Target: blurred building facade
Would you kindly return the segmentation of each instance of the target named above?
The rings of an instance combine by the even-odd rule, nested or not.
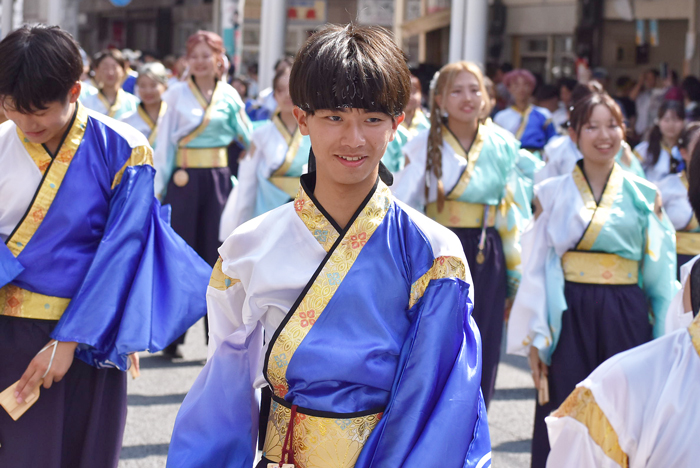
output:
[[[586,57],[592,67],[601,66],[608,69],[612,79],[623,74],[635,77],[643,70],[667,62],[670,68],[679,72],[700,74],[698,31],[700,27],[700,0],[133,0],[120,8],[108,0],[2,0],[2,5],[20,5],[26,22],[57,22],[76,36],[89,54],[105,47],[130,48],[157,52],[161,55],[182,53],[186,38],[199,28],[220,31],[226,5],[234,4],[243,21],[238,20],[242,34],[238,52],[243,64],[257,63],[266,52],[261,53],[261,44],[278,55],[295,53],[309,34],[324,23],[345,23],[354,20],[362,24],[377,24],[392,29],[414,65],[421,63],[439,66],[457,58],[474,58],[467,49],[474,44],[483,49],[478,61],[494,65],[506,63],[530,69],[549,81],[565,75],[575,75],[576,57]],[[275,47],[265,46],[266,35],[260,33],[265,27],[269,31],[285,30],[283,36]],[[264,25],[265,6],[286,11],[271,24]]]

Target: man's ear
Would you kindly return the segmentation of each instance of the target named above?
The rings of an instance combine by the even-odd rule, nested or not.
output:
[[[78,81],[70,88],[68,96],[69,98],[69,102],[72,104],[76,102],[80,96],[82,87],[82,82]]]
[[[393,141],[395,139],[398,128],[404,120],[405,118],[405,112],[402,112],[399,116],[392,118],[392,130],[389,142]]]
[[[294,107],[293,114],[297,122],[300,133],[305,136],[309,135],[308,120],[309,116],[307,112],[298,107]]]

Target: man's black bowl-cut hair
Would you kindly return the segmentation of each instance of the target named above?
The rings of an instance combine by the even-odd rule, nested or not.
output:
[[[403,112],[408,102],[411,90],[410,75],[405,55],[383,28],[350,24],[345,26],[330,25],[311,36],[296,56],[290,75],[290,94],[294,105],[312,114],[319,110],[352,108],[363,109],[370,112],[380,112],[396,118]]]

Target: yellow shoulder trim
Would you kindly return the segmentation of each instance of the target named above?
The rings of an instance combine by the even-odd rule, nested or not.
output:
[[[606,416],[597,404],[591,390],[585,387],[577,387],[567,398],[564,402],[552,415],[557,418],[570,417],[580,422],[587,427],[591,438],[603,451],[607,456],[623,468],[627,468],[629,465],[628,455],[623,451],[619,444],[618,436]]]
[[[413,307],[423,295],[431,280],[435,280],[443,278],[458,278],[464,280],[466,279],[466,270],[463,260],[457,257],[446,256],[436,258],[432,267],[420,278],[411,286],[410,298],[409,303],[409,308]]]
[[[153,156],[152,149],[148,146],[140,146],[133,148],[129,158],[115,176],[112,185],[113,190],[120,182],[127,167],[145,165],[153,166]]]
[[[209,286],[220,291],[224,291],[229,288],[240,282],[240,280],[234,279],[224,274],[222,270],[222,260],[220,256],[213,269],[210,279]]]

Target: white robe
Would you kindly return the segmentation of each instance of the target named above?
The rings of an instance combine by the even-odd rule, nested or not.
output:
[[[7,121],[0,125],[0,141],[4,142],[3,149],[0,153],[0,201],[0,240],[5,241],[10,235],[21,220],[32,201],[42,179],[42,173],[27,152],[17,133],[16,127],[12,121]]]
[[[683,298],[689,275],[693,265],[700,257],[700,255],[693,258],[680,267],[680,282],[682,287],[674,297],[669,307],[666,318],[665,332],[668,334],[682,328],[687,328],[693,320],[693,315],[692,310],[686,310],[683,302]]]
[[[634,149],[644,166],[645,173],[648,180],[656,184],[669,174],[670,172],[671,155],[668,150],[662,146],[660,152],[658,162],[654,165],[646,166],[647,154],[649,145],[646,141],[637,145]]]
[[[681,178],[681,173],[670,174],[655,182],[661,194],[663,205],[675,229],[678,231],[684,230],[689,224],[693,215],[693,211],[688,198],[688,190],[683,182]]]
[[[607,430],[592,429],[580,421],[573,412],[565,411],[546,418],[551,448],[547,468],[591,468],[595,467],[624,468],[693,467],[700,463],[700,445],[697,441],[700,425],[700,399],[697,394],[700,380],[700,349],[693,345],[692,332],[696,341],[700,339],[700,329],[683,329],[608,359],[577,387],[589,389],[594,399],[590,405],[597,405],[607,419],[608,424],[602,424]],[[613,444],[615,439],[628,459],[628,465],[623,466],[604,453],[600,443]],[[561,408],[567,407],[566,401]]]

